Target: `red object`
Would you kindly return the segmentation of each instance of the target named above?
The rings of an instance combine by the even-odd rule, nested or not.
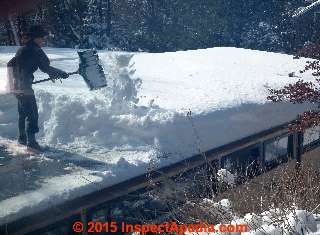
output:
[[[20,15],[33,9],[34,9],[41,0],[0,0],[0,17],[6,17],[11,14],[15,14]]]
[[[297,55],[298,57],[302,57],[311,58],[319,60],[320,58],[320,44],[318,43],[311,43],[298,50]]]

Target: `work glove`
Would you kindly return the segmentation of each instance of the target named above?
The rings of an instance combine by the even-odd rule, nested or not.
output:
[[[60,79],[64,79],[70,76],[69,75],[69,74],[62,70],[52,67],[51,68],[49,74],[50,78],[54,79],[52,80]]]
[[[61,71],[59,75],[61,78],[65,79],[69,77],[69,74],[67,72],[63,71]]]

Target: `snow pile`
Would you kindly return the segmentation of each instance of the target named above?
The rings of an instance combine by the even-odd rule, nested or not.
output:
[[[194,234],[203,235],[226,234],[244,234],[259,235],[270,234],[274,235],[291,234],[320,234],[320,222],[317,218],[318,216],[304,210],[302,210],[295,208],[297,209],[287,210],[273,209],[264,212],[259,215],[252,213],[247,213],[244,217],[232,216],[235,218],[231,221],[224,221],[224,224],[233,224],[235,229],[237,225],[243,224],[247,225],[249,231],[241,233],[240,232],[226,233],[200,232],[202,231],[194,232],[187,232],[186,235],[196,235]],[[201,202],[204,203],[208,206],[208,210],[210,210],[210,204],[212,210],[221,209],[227,214],[233,214],[232,209],[232,203],[228,199],[224,199],[217,203],[215,203],[209,199],[205,199]],[[219,224],[214,226],[218,230]]]
[[[235,185],[236,181],[236,176],[229,172],[228,170],[224,169],[219,169],[217,173],[217,178],[219,182],[224,183],[225,183],[231,186]]]

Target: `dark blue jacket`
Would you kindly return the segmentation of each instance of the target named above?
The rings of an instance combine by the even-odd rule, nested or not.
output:
[[[9,61],[7,65],[8,69],[12,67],[12,74],[11,74],[13,81],[11,81],[13,85],[11,89],[16,93],[26,93],[31,92],[33,94],[32,85],[34,78],[33,74],[38,68],[42,71],[46,73],[52,78],[56,78],[61,76],[65,72],[54,67],[50,66],[50,62],[49,59],[42,49],[34,42],[31,39],[26,45],[20,48],[17,52],[14,58]]]

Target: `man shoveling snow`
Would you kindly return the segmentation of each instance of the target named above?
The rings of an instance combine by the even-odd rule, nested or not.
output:
[[[69,74],[59,69],[50,66],[50,62],[47,56],[41,48],[45,43],[48,33],[42,26],[37,25],[31,26],[27,33],[29,39],[24,46],[19,49],[14,57],[7,63],[8,71],[8,75],[9,89],[16,97],[18,101],[18,110],[19,118],[18,122],[19,132],[18,142],[23,145],[27,145],[31,149],[42,150],[36,140],[35,135],[39,131],[38,122],[38,109],[34,93],[32,86],[34,78],[33,74],[38,68],[49,75],[51,79],[63,78],[67,78]]]

